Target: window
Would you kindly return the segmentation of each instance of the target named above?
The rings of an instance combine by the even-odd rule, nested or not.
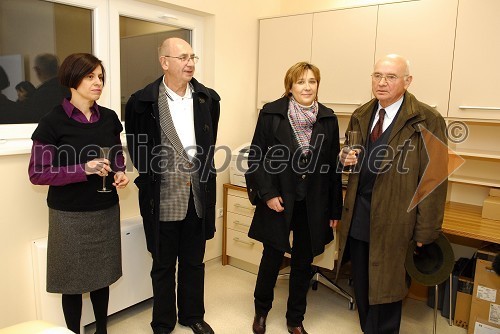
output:
[[[4,78],[0,75],[0,114],[8,109],[1,104],[19,104],[15,86],[22,81],[30,81],[36,88],[41,84],[34,67],[35,57],[40,54],[53,54],[61,61],[69,54],[75,52],[90,52],[102,60],[106,71],[106,85],[98,103],[114,110],[121,116],[122,104],[126,103],[130,94],[158,77],[160,72],[141,77],[131,71],[130,67],[141,65],[155,67],[159,71],[156,42],[143,48],[143,58],[126,50],[128,44],[139,45],[142,36],[156,36],[157,41],[171,33],[180,34],[190,39],[194,52],[202,59],[196,65],[196,77],[203,82],[203,68],[204,64],[203,51],[203,17],[170,9],[166,3],[165,7],[148,4],[142,1],[120,0],[0,0],[0,64],[4,69]],[[14,120],[7,120],[5,115],[0,115],[0,155],[28,153],[31,146],[30,138],[36,126],[35,119],[27,119],[14,114]],[[9,83],[5,88],[5,82],[5,75]],[[146,54],[155,55],[154,59]]]

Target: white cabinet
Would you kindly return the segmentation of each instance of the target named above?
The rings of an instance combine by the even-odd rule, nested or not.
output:
[[[467,189],[460,191],[466,201],[472,204],[482,204],[482,200],[487,196],[489,187],[500,187],[500,177],[498,171],[500,164],[500,149],[498,145],[500,138],[500,64],[498,60],[500,56],[500,22],[497,17],[500,12],[500,2],[496,0],[460,0],[458,9],[456,39],[448,116],[450,117],[449,122],[460,121],[465,126],[466,134],[464,142],[450,146],[465,159],[465,164],[449,178],[455,196],[457,196],[455,189]],[[465,199],[465,194],[476,193],[475,199],[470,196]]]
[[[371,80],[370,75],[373,68],[373,57],[375,50],[375,43],[377,24],[377,6],[366,7],[324,12],[314,14],[312,42],[312,53],[311,62],[320,68],[321,74],[321,79],[319,91],[319,101],[329,106],[337,113],[351,113],[362,104],[371,99]]]
[[[454,62],[453,63],[453,78],[451,88],[449,111],[449,116],[463,118],[499,120],[500,116],[500,21],[498,17],[500,10],[500,0],[460,0],[458,11]]]
[[[410,62],[410,71],[413,76],[413,80],[409,89],[419,100],[436,108],[443,116],[447,115],[453,56],[457,6],[458,0],[437,1],[433,0],[423,0],[419,1],[379,5],[375,61],[387,54],[395,53],[406,57]]]
[[[258,93],[257,94],[257,108],[261,108],[265,103],[276,100],[282,96],[284,92],[284,79],[286,72],[291,66],[300,61],[310,61],[311,57],[312,14],[300,15],[260,20],[259,45]]]

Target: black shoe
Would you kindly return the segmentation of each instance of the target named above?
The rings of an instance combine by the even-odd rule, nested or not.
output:
[[[263,315],[257,315],[257,313],[254,317],[252,328],[254,334],[265,334],[266,328],[266,320],[267,316]]]
[[[305,330],[302,324],[298,325],[300,326],[293,326],[287,325],[288,333],[295,334],[308,334]]]
[[[194,334],[214,334],[214,332],[212,328],[211,328],[209,324],[202,320],[200,321],[190,325],[188,325],[193,331]]]

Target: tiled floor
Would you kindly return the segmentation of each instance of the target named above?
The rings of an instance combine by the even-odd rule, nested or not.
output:
[[[253,292],[256,276],[251,273],[229,266],[222,266],[219,259],[207,262],[206,269],[205,302],[206,310],[205,320],[211,325],[217,334],[233,334],[246,333],[251,334],[251,325],[254,313],[253,308]],[[304,325],[307,331],[312,334],[328,334],[332,333],[345,334],[361,333],[358,323],[357,311],[348,310],[348,301],[321,285],[317,291],[310,291],[308,295],[308,305]],[[150,326],[152,301],[148,300],[144,302],[111,316],[109,320],[108,334],[143,334],[152,332]],[[410,299],[406,299],[403,305],[403,316],[400,334],[424,334],[433,332],[433,310],[423,302]],[[275,301],[267,322],[267,333],[272,334],[287,333],[285,319],[286,301],[288,293],[288,280],[279,280],[275,289]],[[454,326],[449,326],[447,320],[438,313],[437,334],[465,334],[467,330]],[[193,332],[188,328],[178,325],[172,333],[177,334],[187,334]],[[85,334],[93,334],[95,329],[92,324],[85,329]],[[344,281],[343,287],[347,290],[352,290]]]

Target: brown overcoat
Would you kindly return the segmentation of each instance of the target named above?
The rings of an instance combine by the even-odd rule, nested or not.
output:
[[[369,282],[369,301],[370,305],[400,301],[407,295],[408,287],[404,262],[409,242],[413,239],[424,244],[430,243],[438,237],[442,225],[447,188],[446,176],[442,183],[436,182],[436,188],[414,208],[408,212],[410,204],[429,161],[422,134],[422,127],[428,130],[446,145],[446,126],[443,117],[434,109],[418,100],[410,93],[406,91],[403,103],[388,140],[389,152],[382,166],[386,166],[387,172],[377,175],[372,194],[370,217]],[[340,259],[344,252],[354,209],[360,174],[352,173],[349,177],[340,226],[338,230],[340,239]],[[353,112],[347,130],[359,130],[362,135],[362,145],[366,143],[372,114],[378,103],[378,99],[373,99]],[[447,156],[445,162],[434,168],[447,169]],[[446,175],[446,170],[440,170]]]

